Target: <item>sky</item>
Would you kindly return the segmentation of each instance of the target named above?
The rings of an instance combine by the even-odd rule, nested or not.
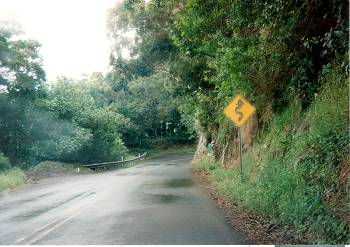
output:
[[[93,72],[107,72],[108,67],[111,42],[107,37],[107,10],[115,6],[117,2],[123,0],[0,0],[0,21],[14,21],[19,23],[26,37],[37,40],[42,44],[40,52],[42,58],[48,81],[52,81],[58,76],[62,75],[74,78],[78,78],[83,74],[90,74]]]

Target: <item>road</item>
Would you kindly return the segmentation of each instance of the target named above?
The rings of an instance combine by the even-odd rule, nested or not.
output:
[[[193,181],[189,170],[191,155],[184,154],[180,155],[172,155],[142,162],[136,166],[107,172],[56,178],[40,180],[38,184],[31,184],[20,190],[0,196],[0,244],[245,244],[244,240],[227,225],[223,213],[207,195]]]

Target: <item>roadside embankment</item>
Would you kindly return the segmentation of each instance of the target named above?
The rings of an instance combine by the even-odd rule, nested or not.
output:
[[[349,107],[348,82],[346,77],[342,76],[335,67],[323,74],[321,78],[323,86],[313,102],[307,109],[303,110],[298,100],[292,101],[284,111],[273,115],[270,125],[260,129],[258,134],[251,145],[244,145],[243,162],[244,181],[241,183],[238,154],[232,153],[235,158],[227,159],[228,152],[234,150],[237,145],[237,138],[233,135],[227,144],[217,152],[216,162],[202,159],[195,167],[205,172],[212,187],[221,199],[258,213],[269,219],[273,224],[287,226],[295,229],[295,238],[297,242],[332,244],[349,244],[350,239],[349,198],[350,179],[349,158]]]
[[[30,171],[27,171],[26,173],[30,181],[36,181],[44,178],[60,176],[68,175],[83,174],[92,172],[92,170],[88,168],[86,168],[78,164],[73,164],[54,161],[45,161],[41,162]]]
[[[295,229],[289,226],[275,224],[272,220],[261,214],[248,209],[224,196],[218,191],[215,185],[212,181],[211,172],[214,168],[213,163],[207,162],[209,163],[204,162],[193,166],[191,170],[192,175],[196,183],[200,185],[225,213],[226,220],[232,226],[233,230],[239,232],[251,244],[260,244],[264,245],[275,244],[304,244],[308,242],[306,239],[298,238]]]
[[[10,167],[0,172],[0,192],[7,190],[13,190],[19,188],[27,183],[35,182],[41,179],[52,177],[72,175],[91,173],[93,171],[77,164],[71,164],[59,162],[51,161],[45,161],[41,162],[31,170],[23,170],[17,167]]]

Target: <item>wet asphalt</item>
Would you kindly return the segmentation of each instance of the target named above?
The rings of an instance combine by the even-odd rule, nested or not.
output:
[[[192,180],[189,168],[192,156],[187,154],[181,155],[170,155],[151,160],[143,161],[135,166],[107,172],[56,178],[40,180],[38,184],[31,184],[18,191],[0,195],[0,244],[170,244],[246,244],[242,237],[235,233],[225,220],[223,213],[216,205]]]

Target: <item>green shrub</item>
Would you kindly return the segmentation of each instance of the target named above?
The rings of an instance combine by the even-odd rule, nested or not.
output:
[[[0,172],[7,170],[11,168],[11,165],[7,157],[5,157],[3,153],[0,153]]]
[[[6,189],[13,189],[24,184],[25,182],[26,177],[23,171],[18,168],[12,168],[0,173],[0,191],[2,191]]]

